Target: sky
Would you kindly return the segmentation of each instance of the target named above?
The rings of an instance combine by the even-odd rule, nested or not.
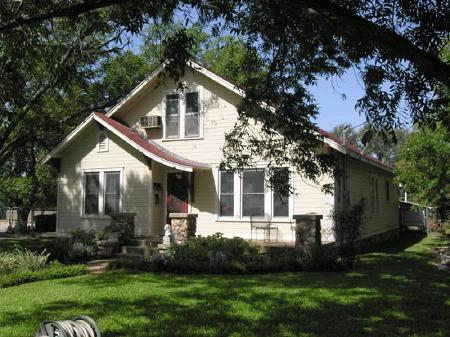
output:
[[[325,79],[321,79],[315,87],[309,89],[314,96],[319,107],[320,112],[316,121],[317,125],[323,129],[330,131],[335,126],[339,124],[348,123],[355,127],[365,122],[365,117],[359,115],[355,108],[357,100],[363,96],[363,91],[361,83],[357,78],[353,70],[349,70],[341,78]]]

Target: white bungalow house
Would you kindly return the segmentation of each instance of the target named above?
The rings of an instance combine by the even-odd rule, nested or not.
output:
[[[81,227],[99,230],[111,222],[109,214],[121,212],[135,212],[135,236],[161,236],[169,212],[184,212],[197,214],[197,234],[206,235],[220,232],[229,237],[251,238],[250,217],[263,219],[278,229],[278,240],[292,241],[291,221],[294,214],[317,213],[323,215],[322,226],[323,241],[333,241],[331,211],[341,202],[345,192],[353,202],[366,198],[365,221],[362,236],[366,237],[398,229],[398,191],[393,182],[392,168],[364,154],[357,148],[346,145],[323,130],[325,144],[340,157],[345,174],[337,182],[333,176],[324,176],[318,185],[292,172],[291,179],[295,194],[275,199],[271,189],[266,187],[263,170],[246,170],[241,175],[219,171],[225,132],[233,127],[237,114],[236,107],[243,94],[236,86],[218,75],[191,61],[182,80],[188,89],[183,92],[177,91],[173,81],[157,85],[158,75],[166,69],[164,63],[106,114],[94,112],[47,155],[45,161],[53,160],[59,166],[58,181],[57,232],[69,232]],[[335,182],[335,195],[321,193],[320,184]]]

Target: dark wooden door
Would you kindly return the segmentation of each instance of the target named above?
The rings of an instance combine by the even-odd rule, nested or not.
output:
[[[188,177],[187,173],[183,172],[184,173],[167,173],[167,198],[166,202],[167,206],[167,213],[166,215],[167,223],[169,223],[169,213],[188,213]]]

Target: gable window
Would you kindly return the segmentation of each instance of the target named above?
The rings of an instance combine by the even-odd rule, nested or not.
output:
[[[164,138],[168,140],[173,139],[185,139],[198,138],[202,136],[202,123],[200,102],[201,98],[200,91],[191,91],[193,92],[177,93],[172,93],[165,96],[164,136]]]
[[[119,213],[120,195],[120,172],[116,171],[112,172],[105,172],[105,193],[104,197],[105,201],[105,214],[109,215]]]
[[[273,217],[289,217],[289,180],[289,171],[286,167],[276,172],[279,174],[280,179],[279,183],[283,185],[279,188],[278,192],[276,187],[273,192]]]
[[[92,215],[99,214],[99,195],[100,187],[99,176],[99,172],[90,172],[85,174],[85,202],[84,204],[85,214]]]
[[[200,128],[200,118],[199,113],[200,115],[199,102],[199,92],[191,92],[186,94],[186,100],[185,123],[185,137],[198,137]]]
[[[100,132],[98,136],[97,148],[98,152],[107,152],[109,149],[108,136],[106,132]]]
[[[121,206],[121,171],[116,169],[117,170],[107,170],[89,171],[84,173],[84,215],[109,215],[119,213]]]
[[[242,179],[242,216],[264,216],[265,193],[264,182],[264,171],[261,170],[259,171],[248,170],[243,172]]]
[[[178,138],[179,136],[180,123],[179,94],[171,94],[166,96],[166,100],[165,123],[165,138]]]
[[[220,184],[220,216],[234,216],[234,173],[232,172],[221,171],[219,179],[220,181],[219,186]]]

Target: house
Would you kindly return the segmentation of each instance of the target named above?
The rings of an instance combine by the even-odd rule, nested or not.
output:
[[[331,211],[342,203],[345,195],[354,203],[363,198],[367,201],[363,237],[398,230],[398,191],[393,182],[392,168],[361,152],[358,148],[345,144],[321,129],[325,145],[338,155],[344,173],[342,177],[324,176],[318,184],[291,173],[290,178],[295,194],[275,198],[271,190],[266,188],[263,169],[244,171],[241,175],[219,171],[225,132],[233,127],[237,114],[236,107],[243,94],[235,85],[190,60],[183,80],[187,88],[184,92],[176,91],[177,85],[171,81],[157,85],[158,75],[164,71],[165,64],[160,65],[154,72],[106,114],[94,112],[47,155],[44,161],[53,161],[59,169],[58,182],[57,231],[68,232],[80,227],[100,229],[111,222],[109,214],[121,212],[135,213],[135,236],[160,236],[170,212],[185,212],[197,214],[197,234],[206,235],[220,232],[229,237],[238,236],[251,239],[250,219],[263,219],[278,229],[278,240],[292,241],[292,220],[294,214],[317,213],[322,215],[322,237],[324,241],[333,241]],[[323,194],[320,185],[333,182],[335,187],[335,195]]]

